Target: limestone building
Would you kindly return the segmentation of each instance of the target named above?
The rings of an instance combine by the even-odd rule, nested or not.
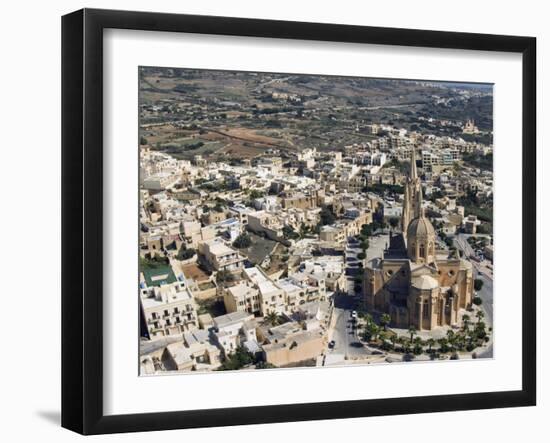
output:
[[[457,324],[459,320],[458,311],[471,305],[473,293],[473,281],[472,264],[457,257],[449,258],[447,251],[436,251],[436,233],[422,206],[422,189],[420,179],[417,174],[415,154],[413,149],[411,156],[410,174],[405,184],[403,209],[401,222],[402,232],[390,233],[389,245],[384,252],[383,257],[371,260],[365,268],[364,283],[364,294],[367,310],[390,314],[392,326],[406,328],[412,326],[419,330],[431,330],[439,326]]]

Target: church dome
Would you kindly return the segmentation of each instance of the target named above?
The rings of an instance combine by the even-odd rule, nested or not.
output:
[[[432,224],[425,216],[423,211],[420,216],[412,220],[409,224],[407,231],[407,248],[409,259],[415,262],[428,263],[433,263],[435,260],[435,250],[436,234]]]
[[[407,231],[407,237],[410,241],[415,238],[422,238],[431,237],[435,238],[435,230],[432,225],[428,218],[424,216],[420,216],[412,220],[409,224]]]

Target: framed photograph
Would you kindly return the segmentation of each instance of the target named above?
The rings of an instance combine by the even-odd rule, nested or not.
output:
[[[62,426],[83,434],[94,434],[536,405],[536,317],[535,38],[233,18],[84,9],[62,17],[62,254]]]

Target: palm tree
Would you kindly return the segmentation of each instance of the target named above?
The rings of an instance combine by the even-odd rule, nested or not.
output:
[[[432,347],[435,343],[435,340],[433,338],[429,338],[427,341],[428,347],[429,345],[428,352],[430,353],[432,349]]]
[[[278,317],[276,312],[274,311],[269,311],[265,317],[264,317],[267,322],[274,326],[278,323]]]
[[[478,321],[478,324],[485,316],[484,312],[482,310],[478,310],[475,315],[476,315],[476,317]]]
[[[369,313],[368,312],[365,316],[366,324],[369,325],[372,323],[373,319],[372,315]]]
[[[456,340],[455,334],[453,330],[449,329],[447,332],[447,340],[452,350],[454,350],[455,338]]]
[[[455,336],[455,334],[453,330],[451,329],[450,328],[447,332],[447,338],[449,342],[453,340]]]
[[[385,313],[381,316],[380,322],[384,329],[385,332],[387,330],[387,326],[391,321],[391,317],[389,314]]]
[[[422,343],[422,338],[418,336],[417,335],[414,339],[414,353],[419,355],[420,354],[421,354],[423,350],[422,346],[423,342]]]
[[[377,336],[378,337],[380,330],[380,329],[375,323],[371,323],[370,327],[370,331],[372,339],[372,340],[376,340]]]
[[[410,335],[410,341],[412,344],[414,336],[417,332],[417,330],[415,326],[410,326],[408,330],[408,332]]]
[[[438,341],[440,348],[441,352],[446,352],[448,344],[448,340],[447,339],[443,337],[443,338],[438,339]]]
[[[466,331],[468,330],[468,328],[470,321],[470,316],[468,314],[464,314],[462,318],[463,322],[463,330]]]

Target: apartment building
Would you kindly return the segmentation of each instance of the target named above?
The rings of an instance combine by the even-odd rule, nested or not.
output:
[[[256,211],[256,212],[248,214],[248,228],[254,232],[265,234],[269,239],[277,240],[283,236],[283,225],[276,214],[264,211]]]
[[[224,241],[219,238],[216,238],[211,240],[200,242],[198,246],[199,257],[199,262],[203,264],[209,270],[218,272],[221,271],[228,271],[234,273],[239,272],[243,270],[246,257],[236,250],[226,245]]]
[[[261,313],[261,303],[259,290],[249,283],[241,282],[224,290],[224,304],[227,312],[229,313],[243,311],[241,312],[254,313]]]
[[[196,304],[192,295],[184,282],[177,281],[172,283],[149,287],[142,283],[142,287],[140,293],[140,300],[144,319],[151,339],[160,338],[171,335],[176,335],[182,332],[194,329],[198,327]]]
[[[265,315],[272,312],[279,314],[285,313],[286,306],[285,295],[284,291],[273,282],[258,266],[251,268],[244,269],[245,278],[258,290],[260,297],[261,314]]]

